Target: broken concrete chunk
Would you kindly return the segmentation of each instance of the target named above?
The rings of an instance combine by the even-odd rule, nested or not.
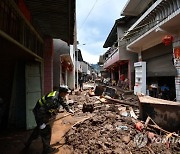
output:
[[[120,115],[126,117],[128,116],[128,112],[126,111],[122,111],[121,110]]]
[[[134,112],[132,108],[133,107],[128,108],[130,109],[130,116],[134,118],[135,119],[137,119],[138,118]]]
[[[83,104],[82,106],[81,104],[77,106],[80,110],[81,109],[83,108]]]
[[[128,136],[123,136],[122,138],[122,142],[123,140],[127,145],[130,141],[130,137]]]
[[[121,111],[126,111],[126,107],[118,107],[118,110]]]

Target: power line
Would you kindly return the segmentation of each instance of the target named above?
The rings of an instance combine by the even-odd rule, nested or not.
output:
[[[95,6],[98,0],[96,0],[94,4],[86,17],[79,29],[80,31],[81,29],[85,23],[87,19],[91,13]]]

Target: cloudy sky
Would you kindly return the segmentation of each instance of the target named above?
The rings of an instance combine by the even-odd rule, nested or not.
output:
[[[103,45],[113,26],[116,19],[120,18],[120,14],[125,5],[127,1],[128,0],[78,0],[76,1],[77,19],[77,40],[79,41],[79,45],[78,48],[81,49],[82,53],[83,59],[84,60],[92,64],[93,63],[94,64],[98,62],[99,60],[99,55],[103,54],[107,49],[103,49]],[[82,45],[85,44],[87,45]]]

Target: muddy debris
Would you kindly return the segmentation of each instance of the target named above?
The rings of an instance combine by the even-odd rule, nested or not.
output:
[[[93,112],[94,116],[77,125],[73,129],[67,133],[65,137],[65,141],[66,145],[72,147],[74,154],[85,153],[98,154],[96,153],[102,154],[106,153],[113,154],[142,154],[140,153],[147,154],[175,154],[180,153],[180,138],[175,138],[172,136],[169,140],[165,140],[167,136],[166,134],[160,133],[156,130],[148,128],[136,129],[136,123],[141,122],[138,118],[139,110],[137,107],[120,104],[96,103],[99,100],[95,96],[88,98],[88,102],[86,97],[77,98],[80,96],[72,96],[75,101],[78,101],[74,105],[75,109],[81,106],[81,112],[82,112],[83,105],[84,103],[89,104],[93,104],[94,110]],[[126,101],[130,101],[132,103],[136,101],[134,97],[126,99]],[[126,112],[126,115],[121,113]],[[78,115],[83,113],[77,113]],[[143,126],[145,124],[142,122]]]

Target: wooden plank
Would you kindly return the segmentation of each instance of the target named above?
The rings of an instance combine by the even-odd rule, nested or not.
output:
[[[103,97],[106,99],[112,101],[115,103],[124,104],[125,105],[134,106],[138,107],[138,104],[134,104],[120,100],[111,98],[106,96]],[[110,104],[110,102],[107,102],[107,104]]]
[[[79,124],[80,124],[89,119],[93,117],[95,115],[89,115],[89,116],[82,119],[76,122],[72,127],[72,128]]]
[[[144,95],[138,95],[138,100],[139,98],[140,103],[146,103],[155,104],[170,105],[180,106],[180,102],[177,102],[166,100],[161,99],[148,96]]]
[[[180,127],[180,118],[179,120],[180,114],[180,103],[176,102],[159,99],[150,97],[151,96],[138,96],[139,100],[140,118],[143,120],[147,120],[145,119],[149,116],[162,128],[169,131],[177,131]]]

